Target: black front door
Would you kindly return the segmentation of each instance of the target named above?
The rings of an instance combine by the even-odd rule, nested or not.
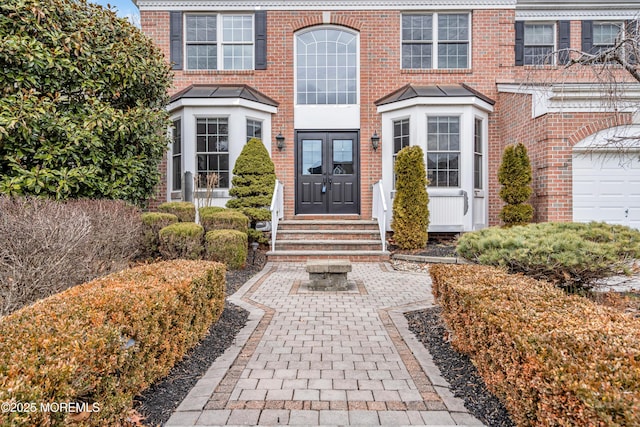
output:
[[[296,214],[359,214],[359,135],[357,131],[337,131],[333,132],[305,131],[297,131],[296,136],[296,168],[297,172],[296,187]]]

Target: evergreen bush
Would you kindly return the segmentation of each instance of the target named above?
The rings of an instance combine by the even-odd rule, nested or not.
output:
[[[227,211],[228,209],[224,207],[216,206],[204,206],[206,207],[202,207],[198,208],[198,213],[200,218],[202,218],[202,216],[214,213],[223,212]]]
[[[195,222],[195,205],[190,202],[168,202],[161,204],[158,208],[159,211],[176,215],[179,222]]]
[[[206,232],[223,229],[236,230],[247,233],[249,221],[248,217],[242,213],[234,210],[228,210],[223,211],[203,214],[200,218],[200,222]]]
[[[498,173],[498,179],[502,187],[499,194],[502,199],[506,204],[500,213],[500,217],[506,226],[524,225],[532,221],[533,215],[533,208],[530,204],[526,203],[532,192],[530,185],[532,180],[532,172],[530,163],[526,148],[523,144],[520,143],[506,147]]]
[[[162,212],[148,212],[141,215],[143,227],[143,242],[144,256],[149,257],[154,257],[159,255],[159,231],[163,228],[178,222],[178,219],[176,215]]]
[[[166,259],[186,259],[195,260],[200,259],[203,251],[203,241],[204,231],[203,227],[195,223],[189,222],[180,222],[168,226],[161,229],[159,233],[160,246],[159,247],[161,255]]]
[[[248,238],[246,233],[236,230],[215,230],[207,232],[205,237],[206,255],[207,259],[224,263],[229,269],[233,270],[242,269],[246,262],[248,251]]]
[[[427,185],[423,151],[419,146],[411,146],[403,148],[398,154],[395,162],[396,183],[396,191],[393,203],[393,215],[391,226],[394,232],[394,239],[398,247],[402,249],[417,249],[424,248],[428,239],[428,230],[429,219]]]

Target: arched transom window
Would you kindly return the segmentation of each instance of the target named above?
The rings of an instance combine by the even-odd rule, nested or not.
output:
[[[323,104],[328,105],[357,103],[357,48],[358,40],[357,35],[351,32],[335,28],[319,28],[301,33],[296,36],[296,62],[297,104]]]

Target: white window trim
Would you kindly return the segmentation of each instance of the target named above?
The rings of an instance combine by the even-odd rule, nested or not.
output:
[[[557,21],[524,21],[524,32],[523,37],[526,37],[526,29],[527,25],[551,25],[552,27],[553,40],[551,60],[549,64],[528,64],[524,63],[525,66],[546,65],[552,66],[556,65],[557,61],[558,41],[558,27]],[[528,45],[523,41],[523,48],[526,48],[528,46],[547,46],[545,45]]]

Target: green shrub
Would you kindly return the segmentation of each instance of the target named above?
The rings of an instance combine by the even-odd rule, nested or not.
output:
[[[459,239],[456,251],[463,257],[471,261],[486,265],[506,267],[510,272],[520,272],[538,279],[550,281],[569,289],[590,287],[596,279],[623,272],[631,259],[640,257],[640,232],[623,226],[603,223],[542,223],[508,228],[489,228],[465,234]]]
[[[207,232],[205,239],[206,241],[206,253],[207,259],[224,263],[230,269],[234,270],[243,268],[247,259],[248,249],[248,239],[246,233],[236,230],[216,230]]]
[[[402,149],[397,155],[395,164],[396,182],[396,192],[393,201],[393,214],[391,226],[394,232],[393,238],[398,246],[402,249],[417,249],[424,248],[428,240],[429,213],[428,208],[428,196],[426,188],[427,182],[424,163],[424,157],[422,149],[418,146],[410,146]]]
[[[224,229],[237,230],[247,234],[249,218],[240,212],[232,210],[226,210],[226,211],[210,213],[201,216],[200,221],[206,232]]]
[[[637,426],[640,412],[640,325],[634,317],[612,308],[600,306],[580,296],[566,294],[552,285],[519,275],[510,275],[497,268],[465,265],[435,265],[430,267],[434,294],[443,308],[443,318],[452,332],[454,347],[470,356],[487,386],[505,405],[518,426]]]
[[[200,259],[203,251],[203,239],[204,231],[203,227],[195,223],[189,222],[179,222],[163,228],[159,231],[159,236],[160,244],[159,249],[162,256],[166,259]]]
[[[225,296],[225,267],[219,263],[199,261],[171,261],[146,265],[119,272],[67,290],[10,314],[0,320],[0,401],[45,403],[74,402],[99,405],[100,411],[91,413],[89,419],[79,424],[91,426],[124,425],[135,396],[157,380],[167,375],[172,366],[200,341],[222,313]],[[31,412],[0,412],[0,426],[74,425],[70,418],[75,413],[38,411]]]
[[[178,219],[176,215],[162,212],[149,212],[141,214],[141,217],[143,225],[143,235],[144,257],[154,257],[159,255],[159,231],[165,227],[178,222]]]
[[[181,222],[195,222],[195,205],[190,202],[168,202],[161,204],[158,208],[159,211],[176,215],[180,223]]]
[[[532,180],[532,173],[529,159],[526,148],[523,144],[519,144],[506,147],[498,173],[498,179],[502,187],[499,194],[502,199],[506,204],[500,213],[500,217],[506,226],[523,225],[531,222],[533,215],[533,207],[526,203],[532,192],[530,185]]]
[[[230,209],[224,207],[214,206],[205,206],[207,207],[202,207],[198,208],[199,217],[201,218],[202,216],[214,213],[223,212],[227,211]]]

